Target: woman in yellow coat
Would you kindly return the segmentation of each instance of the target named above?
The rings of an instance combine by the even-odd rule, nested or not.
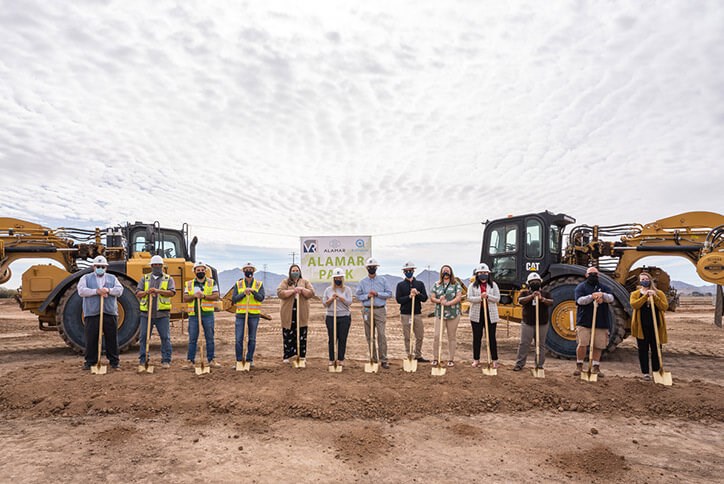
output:
[[[657,289],[651,275],[646,272],[641,272],[639,276],[639,286],[630,295],[630,301],[633,311],[631,322],[631,333],[637,340],[640,367],[645,381],[652,380],[649,371],[649,350],[651,361],[651,369],[655,372],[660,370],[660,364],[657,351],[654,330],[654,320],[649,300],[652,296],[656,312],[656,318],[659,336],[660,344],[667,344],[667,336],[664,313],[668,307],[668,301],[663,291]]]

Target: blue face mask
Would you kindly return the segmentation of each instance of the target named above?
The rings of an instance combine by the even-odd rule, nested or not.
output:
[[[409,279],[413,277],[414,273],[414,271],[410,270],[408,271],[404,271],[404,273],[405,277]]]
[[[647,288],[651,286],[651,281],[649,280],[642,280],[641,282],[641,286],[645,288]]]
[[[95,270],[95,274],[99,276],[103,276],[105,273],[106,269],[102,267],[96,267]]]

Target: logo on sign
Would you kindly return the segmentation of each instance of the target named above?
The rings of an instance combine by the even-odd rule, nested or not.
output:
[[[357,239],[355,243],[356,247],[361,248],[362,248],[366,245],[365,244],[363,239]]]
[[[332,239],[329,243],[329,246],[332,248],[336,248],[340,247],[341,243],[340,241],[336,239]]]
[[[317,251],[317,240],[315,239],[308,239],[310,240],[305,240],[303,243],[303,252],[306,253],[316,253]]]

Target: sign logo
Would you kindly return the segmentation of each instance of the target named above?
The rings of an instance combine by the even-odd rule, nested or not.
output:
[[[338,248],[341,246],[341,242],[340,241],[336,239],[332,239],[329,243],[329,247],[334,248]]]
[[[317,240],[315,239],[309,239],[304,241],[303,242],[303,253],[316,253],[317,251]]]
[[[357,239],[355,243],[356,247],[360,248],[364,248],[365,244],[364,240],[362,239]]]

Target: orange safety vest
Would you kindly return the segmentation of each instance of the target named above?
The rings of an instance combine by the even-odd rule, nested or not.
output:
[[[242,314],[246,313],[248,304],[248,314],[260,314],[262,303],[256,300],[252,294],[247,295],[236,303],[236,314]],[[247,288],[245,279],[241,279],[236,282],[237,290],[240,295]],[[254,279],[251,288],[253,291],[257,291],[262,287],[262,282]]]
[[[202,313],[214,312],[215,308],[215,303],[212,301],[207,301],[204,297],[201,300],[201,307]],[[213,292],[214,283],[213,279],[207,277],[204,286],[203,296],[210,296]],[[187,303],[187,311],[189,315],[196,315],[196,299],[195,299]],[[186,290],[188,295],[193,296],[195,293],[194,280],[186,281]]]

